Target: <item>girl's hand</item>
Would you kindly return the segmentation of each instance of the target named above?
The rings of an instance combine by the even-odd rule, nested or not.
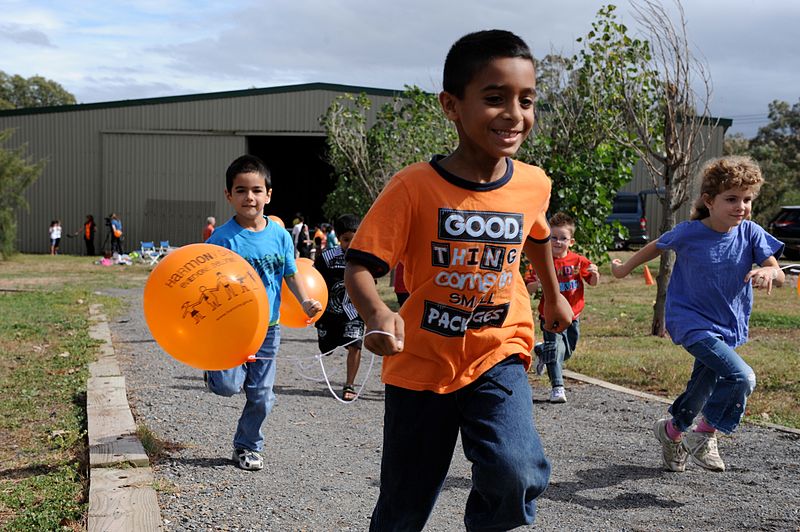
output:
[[[769,295],[773,287],[773,283],[778,277],[780,270],[778,267],[762,267],[751,270],[746,276],[744,280],[744,283],[751,282],[754,288],[758,289],[766,290]]]
[[[624,263],[619,259],[613,259],[611,263],[611,267],[612,275],[616,278],[620,279],[625,277],[629,273],[625,267]]]

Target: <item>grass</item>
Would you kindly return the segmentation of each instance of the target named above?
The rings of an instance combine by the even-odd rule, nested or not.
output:
[[[133,286],[142,283],[148,271],[143,267],[99,267],[88,258],[59,256],[18,256],[0,263],[0,464],[0,530],[85,530],[88,486],[85,399],[88,362],[94,359],[97,343],[88,336],[89,305],[100,302],[110,312],[118,312],[121,304],[115,299],[101,296],[95,291],[105,287]]]

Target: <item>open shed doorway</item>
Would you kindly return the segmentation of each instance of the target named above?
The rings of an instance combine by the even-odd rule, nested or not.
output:
[[[324,201],[335,185],[332,175],[334,169],[324,160],[325,146],[325,136],[248,136],[248,153],[262,159],[271,171],[273,192],[271,202],[265,209],[266,213],[279,216],[289,229],[292,220],[298,212],[303,214],[307,223],[311,228],[315,224],[326,222],[322,208]]]

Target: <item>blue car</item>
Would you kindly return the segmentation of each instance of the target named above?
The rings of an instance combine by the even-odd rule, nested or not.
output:
[[[611,224],[618,221],[627,231],[627,236],[616,234],[613,248],[619,250],[643,247],[648,243],[647,224],[645,213],[645,192],[638,193],[626,192],[618,192],[614,198],[612,212],[606,219],[606,223]]]

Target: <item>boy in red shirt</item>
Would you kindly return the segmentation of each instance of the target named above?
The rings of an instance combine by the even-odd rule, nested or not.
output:
[[[566,399],[562,371],[563,362],[571,357],[576,347],[579,336],[579,316],[584,307],[584,281],[591,286],[597,285],[599,278],[598,268],[586,258],[569,250],[574,243],[575,221],[565,213],[560,212],[550,217],[552,255],[561,293],[571,305],[574,317],[569,327],[561,333],[550,332],[545,328],[544,313],[544,296],[540,301],[538,309],[541,321],[544,342],[536,344],[535,350],[537,356],[536,373],[542,375],[546,366],[552,388],[550,398],[550,403],[565,403]],[[535,271],[529,266],[525,281],[530,294],[536,293],[539,286]]]
[[[460,143],[452,153],[408,166],[393,176],[367,213],[346,254],[345,282],[348,294],[366,323],[365,347],[383,356],[382,377],[385,387],[384,435],[379,498],[372,515],[371,532],[422,530],[445,480],[459,434],[465,455],[472,462],[472,489],[465,506],[465,530],[506,530],[534,522],[537,498],[546,487],[551,470],[534,425],[531,388],[527,378],[534,332],[530,302],[518,265],[523,251],[536,268],[548,300],[544,308],[547,329],[561,332],[572,320],[572,308],[559,292],[545,217],[552,183],[542,169],[511,159],[533,127],[536,90],[535,62],[525,42],[511,32],[494,30],[466,34],[452,46],[445,62],[440,105],[457,130]],[[373,278],[385,275],[401,261],[405,267],[403,278],[410,295],[397,314],[391,311],[379,297]]]

